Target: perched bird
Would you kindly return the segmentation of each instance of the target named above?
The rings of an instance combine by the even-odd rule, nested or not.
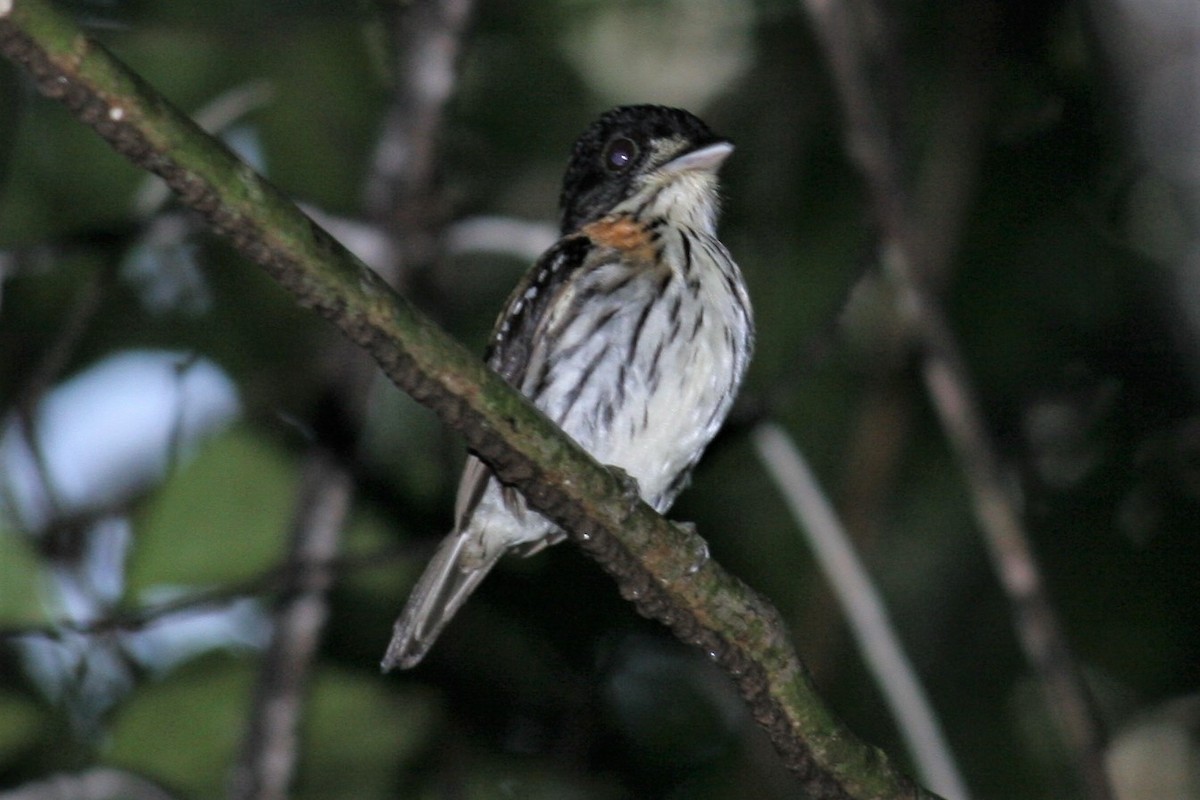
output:
[[[575,143],[560,195],[562,237],[535,264],[512,293],[495,326],[486,357],[488,364],[602,463],[619,467],[636,481],[642,498],[660,512],[665,512],[686,483],[692,469],[726,417],[746,371],[754,340],[751,310],[742,275],[716,233],[719,199],[717,171],[734,148],[689,112],[659,106],[641,105],[614,108],[595,121]],[[529,509],[518,492],[500,483],[482,461],[470,455],[457,494],[454,529],[441,544],[398,620],[382,667],[412,667],[421,660],[443,628],[504,553],[516,548],[529,555],[566,536],[555,524]]]

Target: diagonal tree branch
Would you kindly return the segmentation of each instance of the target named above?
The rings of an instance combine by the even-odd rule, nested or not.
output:
[[[599,465],[497,376],[428,321],[307,217],[303,216],[283,193],[259,177],[43,0],[0,0],[0,52],[27,70],[43,93],[58,100],[132,162],[157,174],[245,256],[260,265],[304,306],[314,309],[370,354],[393,382],[454,427],[503,480],[516,486],[535,508],[569,531],[573,539],[608,571],[640,612],[669,626],[676,635],[709,653],[732,677],[788,767],[797,774],[809,796],[819,798],[925,798],[933,796],[899,773],[882,753],[856,739],[819,700],[806,671],[788,641],[780,614],[756,593],[708,559],[703,541],[687,527],[674,525],[653,512],[620,477]]]
[[[965,800],[970,796],[929,699],[892,625],[882,599],[846,531],[804,457],[785,431],[776,423],[762,422],[750,433],[761,463],[784,497],[849,620],[864,662],[877,682],[922,779],[952,800]]]
[[[974,503],[975,514],[1000,583],[1011,605],[1016,632],[1027,658],[1041,682],[1047,701],[1058,721],[1089,800],[1109,800],[1113,797],[1104,766],[1104,739],[1096,719],[1089,694],[1046,587],[1000,457],[990,435],[959,346],[930,286],[941,277],[922,259],[945,256],[945,246],[921,240],[902,168],[902,154],[884,112],[882,94],[870,81],[858,16],[868,11],[870,3],[803,0],[830,67],[843,112],[847,151],[861,173],[881,233],[881,262],[896,291],[896,305],[919,348],[926,391],[961,466]],[[978,4],[979,15],[998,15],[998,6],[987,0]]]
[[[380,12],[391,38],[394,88],[373,157],[365,194],[368,213],[385,228],[400,236],[405,268],[427,268],[437,255],[439,236],[444,226],[447,206],[438,188],[437,158],[446,107],[458,84],[458,69],[463,37],[472,16],[474,0],[429,0],[411,3],[380,3]]]
[[[336,558],[353,497],[353,484],[349,472],[331,455],[314,448],[306,457],[289,536],[290,543],[284,578],[284,591],[274,613],[274,629],[269,647],[262,660],[243,745],[232,771],[228,796],[233,800],[285,800],[299,759],[299,733],[308,683],[328,613],[327,594],[334,580],[332,570],[311,568]]]

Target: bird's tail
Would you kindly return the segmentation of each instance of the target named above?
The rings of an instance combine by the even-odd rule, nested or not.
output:
[[[445,626],[505,552],[502,547],[486,553],[483,561],[466,569],[462,565],[468,533],[456,530],[444,539],[414,588],[402,613],[395,623],[393,634],[381,665],[385,672],[397,667],[404,669],[415,666],[425,655]]]

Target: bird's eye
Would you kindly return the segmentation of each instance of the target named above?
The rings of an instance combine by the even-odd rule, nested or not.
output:
[[[638,153],[638,146],[631,140],[624,137],[619,137],[608,143],[603,156],[605,166],[612,172],[621,172],[631,166],[637,157]]]

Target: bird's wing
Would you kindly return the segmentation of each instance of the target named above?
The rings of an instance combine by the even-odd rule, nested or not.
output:
[[[594,243],[586,235],[577,234],[562,239],[543,254],[534,267],[528,271],[510,295],[495,324],[486,354],[486,359],[490,367],[516,388],[520,389],[532,356],[538,335],[559,291],[574,273],[581,269],[595,251]]]
[[[494,327],[485,356],[489,366],[515,388],[521,389],[539,333],[559,291],[572,274],[583,267],[587,258],[594,250],[591,240],[585,235],[577,234],[562,239],[543,254],[533,268],[528,271],[510,295]],[[491,470],[473,453],[467,459],[458,489],[455,514],[456,530],[463,531],[493,477]],[[505,489],[506,506],[519,518],[525,514],[525,506],[516,491]]]

